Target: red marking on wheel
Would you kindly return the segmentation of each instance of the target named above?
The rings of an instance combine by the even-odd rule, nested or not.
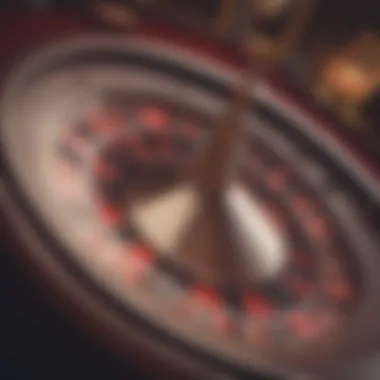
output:
[[[119,225],[122,221],[124,216],[124,212],[118,208],[103,203],[99,205],[98,204],[98,208],[101,219],[111,226],[115,226]]]
[[[147,263],[151,263],[154,259],[154,254],[151,249],[148,248],[142,245],[134,245],[131,251],[134,256],[138,258],[141,262]]]
[[[249,313],[252,317],[268,317],[273,313],[274,309],[273,305],[265,298],[263,296],[259,295],[251,295],[246,298],[246,307]]]
[[[103,111],[94,113],[89,115],[88,119],[95,132],[102,134],[107,133],[113,133],[121,129],[124,122],[124,116],[118,112],[114,110],[105,110]]]
[[[147,276],[150,269],[152,265],[153,255],[151,251],[140,245],[135,245],[137,246],[132,247],[125,264],[125,272],[126,280],[131,284],[138,284],[142,282]]]
[[[223,333],[227,333],[231,332],[232,326],[231,320],[228,317],[223,307],[220,296],[215,290],[206,288],[195,288],[191,293],[191,301],[189,305],[190,307],[194,303],[199,306],[206,308],[210,314],[213,322],[217,329]]]
[[[140,123],[144,126],[150,129],[159,131],[167,129],[169,122],[169,116],[167,112],[162,109],[155,107],[144,107],[139,109],[138,114],[138,118]]]
[[[315,338],[319,335],[321,331],[321,327],[316,318],[306,314],[299,312],[294,312],[289,318],[288,322],[290,329],[304,338]]]
[[[269,188],[275,191],[279,191],[283,190],[287,183],[287,173],[281,170],[277,170],[270,173],[267,178],[267,181]]]
[[[191,292],[193,299],[205,306],[214,306],[219,303],[218,302],[220,297],[219,296],[217,292],[211,289],[205,288],[196,288]]]
[[[149,266],[145,263],[139,260],[135,257],[129,257],[125,264],[125,276],[126,280],[129,284],[133,284],[136,285],[140,283],[146,278],[149,268]]]
[[[313,217],[315,218],[311,218],[308,222],[308,230],[310,234],[314,237],[318,238],[322,238],[326,236],[327,232],[327,228],[326,223],[323,219],[318,217]]]
[[[101,161],[95,164],[95,173],[103,179],[108,180],[112,180],[118,177],[118,171],[115,167],[115,166],[103,161]]]

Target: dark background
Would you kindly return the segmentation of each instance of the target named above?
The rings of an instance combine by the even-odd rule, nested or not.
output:
[[[94,340],[82,333],[76,325],[66,318],[39,293],[35,285],[29,279],[21,269],[4,237],[4,222],[0,218],[0,378],[5,380],[12,379],[109,379],[147,379],[136,370],[132,364],[124,359],[118,358],[106,351]],[[35,10],[46,10],[53,4],[61,5],[77,4],[81,1],[9,0],[0,3],[0,17],[2,21],[7,18],[10,10],[22,13]],[[5,33],[8,37],[0,45],[0,52],[11,50],[12,37],[19,25],[13,30],[12,25],[0,22],[0,35]],[[7,57],[0,57],[0,66]]]
[[[15,262],[3,239],[0,242],[2,249],[0,265],[0,378],[5,380],[10,379],[95,379],[147,379],[136,372],[131,363],[115,358],[101,348],[91,339],[82,333],[56,310],[47,303],[43,296],[39,295],[34,286],[20,271],[19,265]]]

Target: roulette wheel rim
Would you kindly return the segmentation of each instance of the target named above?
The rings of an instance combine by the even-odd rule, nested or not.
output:
[[[162,50],[168,55],[165,58],[169,60],[173,66],[180,64],[185,72],[186,70],[196,72],[202,71],[205,76],[212,76],[214,83],[218,81],[227,83],[227,89],[236,78],[234,76],[235,73],[231,73],[222,69],[220,73],[215,70],[205,62],[204,67],[198,58],[189,59],[191,55],[187,56],[187,53],[180,52],[176,49],[173,49],[159,43],[149,43],[143,40],[135,39],[131,39],[127,42],[126,38],[118,40],[114,38],[98,37],[96,38],[92,37],[90,38],[83,38],[83,40],[77,40],[74,42],[70,41],[56,47],[50,48],[40,55],[36,54],[36,61],[31,60],[28,67],[33,67],[34,64],[38,68],[40,62],[42,62],[50,57],[55,58],[61,54],[64,56],[66,53],[70,53],[81,50],[84,48],[89,50],[99,48],[100,45],[104,49],[108,49],[112,52],[112,49],[121,49],[128,52],[133,55],[134,54],[145,56],[145,59],[148,59],[155,55],[162,58]],[[6,173],[3,186],[3,190],[4,196],[7,200],[6,204],[7,204],[6,208],[11,209],[12,202],[15,208],[19,207],[22,202],[20,198],[24,198],[23,194],[19,199],[19,191],[18,186],[14,187],[16,182],[13,177],[11,170],[5,165],[6,169]],[[362,307],[362,312],[365,316],[365,324],[367,321],[367,315],[372,313],[373,308],[377,307],[377,305],[371,305],[372,295],[376,290],[376,274],[374,270],[375,265],[368,262],[368,256],[365,260],[367,266],[365,270],[369,274],[366,279],[370,289],[369,296],[369,301],[361,304],[367,305],[366,307]],[[204,359],[208,356],[203,353],[197,354],[193,349],[191,355],[186,355],[184,362],[188,362],[190,358],[199,358],[202,363],[217,363],[216,367],[223,371],[226,367],[235,374],[235,370],[237,367],[232,363],[218,363],[218,360],[213,361],[210,357],[205,360]],[[45,264],[47,259],[50,261],[50,265],[57,266],[54,271],[58,270],[61,264],[53,263],[56,259],[54,258],[48,253],[49,249],[44,248],[38,243],[33,245],[41,246],[32,254],[37,255],[34,260],[39,261],[38,255],[43,255]],[[27,70],[25,73],[26,76],[23,80],[22,76],[18,76],[19,81],[11,82],[5,92],[6,95],[2,105],[12,103],[12,93],[14,89],[17,89],[19,83],[23,83],[24,79],[28,77]],[[282,374],[289,371],[285,370],[282,365],[278,365],[278,370],[273,368],[273,362],[271,365],[270,371],[267,371],[265,361],[261,364],[259,359],[253,365],[253,369],[260,369],[262,365],[266,372],[276,373],[277,372]],[[116,322],[115,315],[111,316],[110,312],[103,310],[108,315],[107,320],[111,317],[118,326],[119,331],[125,330],[126,325]],[[2,125],[4,126],[10,123],[10,119],[7,119],[7,110],[4,106],[3,111],[4,120],[7,121]],[[178,357],[178,351],[174,348],[168,348],[169,356],[173,355],[175,353]],[[18,219],[16,210],[11,210],[10,215],[11,219]],[[266,91],[262,91],[263,96],[271,97],[270,91]],[[357,171],[362,178],[367,176],[364,171]],[[61,281],[60,287],[61,286],[67,287],[66,281]],[[189,62],[196,62],[195,67],[191,68]],[[163,347],[160,346],[159,350],[161,355],[163,354]],[[71,278],[72,283],[80,281],[72,278]],[[337,346],[342,345],[342,349],[346,344],[342,343]],[[20,220],[18,220],[16,224],[21,225]],[[168,341],[175,340],[170,337],[169,336]],[[64,257],[66,258],[65,255],[61,255],[60,260]],[[143,334],[146,338],[150,340],[147,336],[148,334]],[[29,219],[32,213],[28,212]],[[29,229],[26,223],[25,228]],[[99,304],[98,307],[105,307]],[[24,220],[24,216],[19,216]],[[97,292],[102,290],[97,288]],[[310,366],[310,361],[306,366]],[[239,368],[236,373],[240,373]],[[6,146],[2,149],[8,149]],[[74,270],[71,267],[69,271]],[[184,366],[188,368],[190,366],[186,365]],[[108,296],[107,298],[107,302],[109,302]],[[131,335],[129,331],[127,335]],[[325,345],[322,349],[326,349]],[[241,373],[245,373],[244,369]],[[149,345],[153,343],[150,341]],[[309,120],[305,123],[308,124]],[[17,198],[16,202],[13,201]],[[12,189],[10,193],[9,189]],[[37,226],[40,223],[36,223]],[[172,346],[176,348],[176,345]],[[320,366],[318,362],[317,366]]]

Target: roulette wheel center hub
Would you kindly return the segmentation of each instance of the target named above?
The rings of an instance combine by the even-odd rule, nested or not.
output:
[[[244,184],[238,184],[234,177],[241,146],[243,131],[240,124],[241,110],[244,106],[244,96],[239,93],[231,109],[212,131],[206,146],[196,159],[195,163],[185,175],[187,179],[176,185],[157,193],[153,197],[146,196],[142,202],[134,201],[131,207],[131,219],[155,249],[161,252],[173,252],[168,254],[175,263],[188,269],[194,277],[207,283],[247,285],[256,281],[264,282],[273,280],[286,268],[286,246],[280,234],[260,210],[260,204],[254,201],[244,188]]]

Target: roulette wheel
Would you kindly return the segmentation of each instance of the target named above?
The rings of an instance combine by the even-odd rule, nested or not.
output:
[[[219,8],[208,5],[211,17],[192,29],[192,20],[204,2],[194,2],[194,8],[183,8],[168,1],[165,10],[187,20],[185,31],[169,19],[154,12],[156,2],[111,3],[131,17],[121,18],[98,12],[100,3],[84,2],[79,9],[59,7],[12,19],[31,34],[17,33],[5,48],[3,85],[0,105],[1,177],[1,206],[4,241],[32,279],[38,282],[67,319],[92,335],[101,346],[124,358],[139,357],[140,367],[150,367],[156,378],[223,379],[324,379],[337,369],[376,352],[380,344],[377,320],[380,312],[378,265],[380,201],[378,162],[331,126],[284,90],[259,63],[268,61],[252,55],[245,36],[252,17],[243,18],[246,2],[237,2],[227,13],[219,3],[221,14],[230,14],[231,22],[214,22],[212,31],[207,28]],[[289,50],[291,41],[283,42]]]

